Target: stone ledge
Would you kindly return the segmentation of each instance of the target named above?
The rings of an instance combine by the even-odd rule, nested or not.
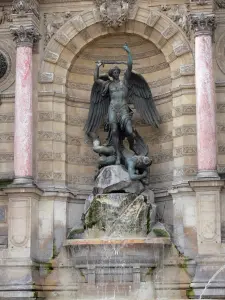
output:
[[[120,239],[78,239],[68,240],[67,239],[63,246],[67,246],[92,245],[111,245],[109,244],[118,245],[128,245],[145,244],[164,245],[171,245],[171,239],[169,238],[153,238],[149,239],[145,238],[137,238],[131,239],[133,238],[126,239],[122,238]]]

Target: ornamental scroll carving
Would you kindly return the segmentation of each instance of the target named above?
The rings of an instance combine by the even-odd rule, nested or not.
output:
[[[219,9],[220,8],[224,9],[225,7],[225,0],[215,0],[216,5]]]
[[[56,12],[52,13],[48,13],[44,14],[44,23],[45,27],[44,42],[45,47],[53,35],[57,32],[59,28],[63,25],[71,18],[77,13],[68,11],[67,12],[63,12],[57,13]]]
[[[168,17],[180,27],[189,39],[191,38],[191,30],[190,21],[189,11],[190,13],[189,5],[184,4],[182,5],[163,5],[160,7],[160,11]]]
[[[8,9],[7,9],[3,6],[4,7],[0,7],[0,25],[3,24],[7,22],[12,22],[11,11]]]
[[[135,2],[135,0],[95,0],[96,5],[99,9],[101,18],[103,23],[108,27],[118,28],[119,27],[128,19],[129,10],[130,10]]]

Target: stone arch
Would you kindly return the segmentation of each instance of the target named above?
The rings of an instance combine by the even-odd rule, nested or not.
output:
[[[40,83],[48,83],[48,91],[51,83],[54,91],[64,92],[61,88],[56,85],[65,85],[65,79],[68,71],[73,60],[86,45],[92,41],[103,36],[115,33],[121,32],[140,35],[142,37],[154,43],[162,52],[165,56],[166,60],[170,65],[172,78],[188,74],[193,72],[192,67],[194,63],[192,52],[188,40],[180,28],[171,20],[160,12],[140,7],[136,8],[126,23],[117,30],[103,26],[100,20],[100,16],[97,10],[93,9],[83,12],[79,15],[72,18],[57,31],[48,44],[45,51],[40,74]],[[179,69],[180,65],[184,65],[183,67]]]
[[[38,157],[41,161],[38,162],[38,178],[39,182],[45,182],[48,186],[50,180],[54,184],[64,185],[67,180],[67,153],[64,149],[67,141],[66,136],[67,118],[66,113],[67,91],[66,89],[67,77],[74,60],[85,47],[93,41],[102,37],[120,33],[135,34],[140,36],[156,45],[164,55],[170,67],[172,80],[171,99],[176,93],[176,97],[172,101],[172,106],[176,108],[179,103],[183,101],[182,97],[183,93],[181,89],[186,89],[188,85],[193,87],[194,63],[192,52],[188,40],[180,28],[167,17],[161,13],[153,10],[136,7],[128,21],[116,31],[112,28],[108,28],[102,25],[98,11],[96,9],[92,9],[85,11],[69,20],[65,23],[51,39],[46,48],[44,55],[40,73],[39,104],[39,121],[48,121],[48,128],[46,131],[46,125],[42,124],[38,127],[39,149]],[[173,158],[178,161],[172,177],[176,176],[181,177],[179,171],[185,163],[185,158],[182,163],[179,155]],[[45,160],[51,160],[53,165],[49,168],[45,162]],[[180,147],[181,138],[180,137],[176,148]],[[56,132],[60,122],[60,132]],[[91,184],[87,179],[87,186]],[[169,181],[166,177],[162,180]],[[48,153],[46,149],[52,149]]]

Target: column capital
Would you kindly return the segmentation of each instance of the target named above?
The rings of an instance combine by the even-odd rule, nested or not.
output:
[[[23,17],[24,16],[28,13],[33,13],[39,20],[39,11],[38,4],[37,0],[13,0],[12,5],[12,13],[19,16]]]
[[[193,31],[194,29],[195,36],[206,35],[212,35],[215,28],[216,28],[216,24],[215,15],[213,14],[197,13],[199,14],[192,14],[191,17],[191,24]]]
[[[40,35],[34,26],[28,27],[22,26],[22,25],[17,28],[12,28],[11,31],[14,36],[14,39],[16,42],[17,47],[33,47],[33,43],[38,41],[40,37]]]

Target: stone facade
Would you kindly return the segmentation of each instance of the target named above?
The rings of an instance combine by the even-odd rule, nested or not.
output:
[[[92,190],[96,166],[96,156],[84,136],[83,127],[87,116],[95,62],[100,59],[127,60],[121,47],[126,41],[131,49],[134,61],[134,70],[142,74],[149,84],[162,121],[159,130],[146,126],[138,115],[134,114],[135,126],[148,144],[153,161],[150,174],[150,187],[154,190],[158,219],[168,225],[172,230],[175,245],[182,255],[188,258],[188,268],[196,267],[196,273],[186,277],[182,284],[196,295],[200,295],[209,280],[224,263],[225,247],[225,193],[223,175],[225,171],[225,99],[225,2],[208,0],[170,1],[145,0],[127,1],[128,12],[122,21],[115,26],[102,22],[98,1],[46,0],[5,0],[0,3],[0,183],[0,268],[5,268],[8,280],[0,276],[0,298],[15,299],[12,297],[31,298],[39,292],[41,298],[46,287],[39,277],[38,267],[45,265],[58,254],[66,238],[67,233],[73,226],[79,226],[85,200]],[[221,286],[217,282],[204,294],[215,299],[225,295],[223,278]],[[14,271],[17,264],[21,265],[20,271]],[[186,297],[182,291],[180,298]],[[175,289],[180,290],[177,282]]]

